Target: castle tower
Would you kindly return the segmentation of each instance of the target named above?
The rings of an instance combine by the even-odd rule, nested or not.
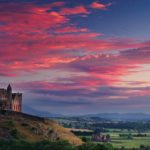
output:
[[[7,88],[7,92],[9,100],[13,99],[12,98],[12,89],[10,83]]]
[[[7,90],[8,94],[10,91],[12,94],[12,89],[10,83],[7,88]]]
[[[11,105],[12,107],[12,89],[10,83],[7,88],[7,93],[8,97],[7,108],[8,110],[12,109]]]
[[[8,89],[0,89],[0,110],[5,110],[14,111],[21,112],[22,110],[22,93],[12,93],[12,88],[10,84],[9,84],[7,88]]]

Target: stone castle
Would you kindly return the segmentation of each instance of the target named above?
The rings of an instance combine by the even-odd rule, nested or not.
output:
[[[14,111],[21,112],[22,110],[22,93],[12,93],[12,89],[10,83],[7,88],[8,89],[0,89],[0,110],[5,110]]]

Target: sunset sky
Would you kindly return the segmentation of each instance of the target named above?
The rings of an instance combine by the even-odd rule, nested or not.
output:
[[[132,113],[141,112],[150,114],[150,0],[57,0],[0,0],[0,88],[6,88],[9,83],[12,85],[14,92],[23,92],[23,106],[37,110],[63,114],[82,114],[108,112]]]

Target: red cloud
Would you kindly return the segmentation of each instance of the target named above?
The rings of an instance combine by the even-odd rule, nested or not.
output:
[[[54,2],[48,5],[46,4],[43,6],[45,6],[48,7],[46,6],[53,7],[57,7],[62,6],[66,3],[64,2]]]
[[[45,95],[62,96],[76,97],[79,99],[84,97],[92,99],[98,99],[102,98],[115,99],[125,98],[137,96],[150,95],[150,88],[120,88],[115,87],[122,83],[122,77],[136,72],[135,69],[141,69],[138,65],[145,64],[150,64],[150,41],[145,42],[134,39],[113,39],[103,38],[101,33],[94,33],[85,28],[72,23],[72,17],[77,16],[87,17],[91,12],[88,11],[85,6],[77,6],[73,8],[66,8],[65,3],[63,2],[56,2],[48,4],[40,5],[34,3],[1,3],[0,8],[0,57],[1,55],[0,64],[0,77],[6,81],[10,78],[17,82],[14,86],[21,88],[24,90],[28,90],[33,93],[41,93]],[[89,6],[94,9],[101,9],[105,10],[113,3],[103,4],[94,2]],[[138,87],[141,82],[131,82]],[[51,80],[51,76],[54,80],[53,82],[47,82]],[[24,83],[18,83],[19,82],[25,80]],[[54,12],[53,7],[57,7]],[[34,74],[34,73],[36,73],[36,80]],[[57,76],[54,75],[57,71]],[[30,80],[30,82],[25,82],[25,81]]]
[[[67,33],[80,32],[84,32],[88,31],[88,29],[82,28],[78,28],[67,26],[68,27],[60,28],[57,29],[53,32],[59,34],[63,33]]]
[[[112,5],[114,3],[102,4],[96,2],[94,2],[89,6],[94,9],[99,9],[106,10],[107,8],[108,7]]]
[[[141,88],[135,87],[137,88],[123,87],[118,87],[107,85],[103,86],[98,79],[86,78],[78,77],[73,80],[72,79],[72,83],[65,83],[65,79],[61,78],[60,81],[52,82],[41,81],[25,82],[13,84],[16,88],[22,89],[22,90],[34,93],[48,95],[53,95],[59,97],[59,96],[72,97],[84,97],[91,98],[91,97],[96,100],[96,98],[115,99],[127,99],[130,97],[142,96],[146,95],[150,95],[150,87],[145,88]]]
[[[70,8],[62,8],[60,11],[56,12],[52,10],[53,6],[61,6],[65,3],[58,3],[47,5],[25,4],[11,4],[6,7],[1,5],[1,11],[0,16],[3,23],[0,26],[0,36],[1,40],[0,45],[0,53],[1,57],[0,61],[1,67],[0,72],[0,76],[21,76],[21,73],[26,72],[32,72],[53,69],[57,69],[62,70],[59,72],[68,72],[71,74],[76,72],[80,75],[82,79],[77,78],[73,80],[77,82],[76,87],[92,88],[101,85],[113,85],[113,84],[121,81],[119,77],[129,74],[131,69],[136,69],[138,64],[150,63],[150,53],[149,49],[150,45],[149,41],[145,42],[141,42],[131,39],[99,39],[100,33],[93,33],[84,28],[80,28],[70,23],[70,19],[64,15],[78,14],[83,13],[87,14],[89,13],[83,6],[79,6],[72,9]],[[107,51],[111,52],[115,51],[116,55],[110,54],[99,54],[103,52],[107,53]],[[50,13],[46,11],[50,9]],[[81,76],[83,72],[85,75]],[[63,35],[58,35],[60,33]]]
[[[60,14],[63,15],[70,15],[83,14],[90,14],[90,12],[88,12],[84,6],[77,6],[73,8],[63,8],[60,10]]]

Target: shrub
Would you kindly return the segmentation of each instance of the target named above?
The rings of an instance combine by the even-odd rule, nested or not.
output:
[[[1,110],[0,113],[4,115],[5,113],[6,115],[6,110]]]
[[[26,123],[22,123],[21,126],[25,126],[23,127],[30,126]]]
[[[49,132],[49,134],[52,134],[54,131],[51,129]]]
[[[19,133],[17,129],[15,127],[14,129],[10,131],[11,136],[12,136],[17,139],[19,138]]]
[[[81,137],[82,141],[85,142],[90,142],[90,138],[85,137]]]
[[[14,123],[11,119],[8,123],[11,127],[14,126]]]
[[[36,127],[32,127],[31,129],[32,131],[36,131],[38,129]]]

